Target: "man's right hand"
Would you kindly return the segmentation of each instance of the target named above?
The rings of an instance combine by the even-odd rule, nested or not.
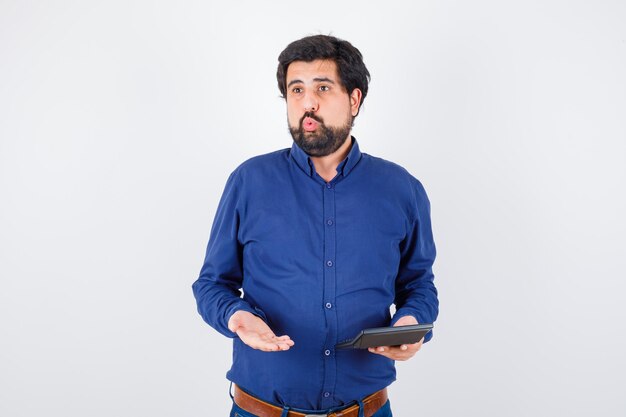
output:
[[[254,349],[270,352],[271,351],[285,351],[295,344],[287,335],[277,337],[266,323],[259,317],[246,311],[240,310],[234,313],[230,318],[228,322],[228,329],[237,334],[244,343]]]

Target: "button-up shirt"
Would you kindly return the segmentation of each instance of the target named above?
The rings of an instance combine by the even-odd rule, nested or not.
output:
[[[203,266],[193,289],[199,312],[205,321],[221,333],[233,339],[233,364],[226,377],[255,396],[272,403],[305,409],[324,410],[353,402],[387,386],[395,380],[394,360],[361,349],[335,350],[336,344],[356,336],[362,329],[393,325],[401,316],[412,315],[421,323],[434,323],[438,313],[438,301],[432,273],[435,251],[431,228],[429,201],[421,183],[399,165],[361,152],[353,136],[349,154],[337,167],[337,174],[329,183],[318,175],[309,156],[298,146],[251,158],[236,168],[229,177],[215,216]],[[236,310],[248,311],[262,318],[277,335],[289,335],[296,344],[287,351],[265,352],[249,348],[226,325]],[[394,303],[397,311],[392,321],[389,309]]]

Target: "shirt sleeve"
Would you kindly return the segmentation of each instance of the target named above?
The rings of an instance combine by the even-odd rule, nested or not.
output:
[[[193,283],[192,288],[197,304],[198,312],[207,323],[225,336],[233,338],[237,335],[228,329],[228,321],[232,314],[239,310],[247,311],[265,319],[261,311],[255,309],[247,302],[241,298],[241,291],[243,276],[243,262],[242,257],[243,249],[238,239],[238,234],[240,222],[240,205],[241,189],[237,172],[235,170],[228,179],[217,209],[212,227],[204,261],[198,279]]]
[[[438,313],[438,295],[434,282],[434,276],[432,269],[436,254],[436,250],[433,238],[430,217],[430,204],[425,191],[421,183],[415,179],[414,180],[416,215],[408,231],[407,235],[401,244],[401,259],[396,282],[396,293],[395,298],[396,312],[391,324],[395,324],[400,317],[410,315],[415,317],[419,323],[432,323],[436,320]],[[424,342],[428,342],[432,337],[432,331],[425,336]]]

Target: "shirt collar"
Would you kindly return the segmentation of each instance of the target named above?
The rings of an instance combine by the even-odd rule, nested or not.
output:
[[[359,161],[362,155],[359,148],[357,140],[352,135],[351,137],[352,144],[350,150],[345,159],[341,161],[337,168],[337,172],[347,176],[349,173]],[[294,141],[290,153],[290,154],[299,167],[309,176],[313,176],[314,172],[314,166],[308,154],[306,154]]]

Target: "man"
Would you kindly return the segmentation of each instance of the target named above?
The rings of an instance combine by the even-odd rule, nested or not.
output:
[[[368,91],[369,73],[358,50],[349,43],[331,36],[316,35],[293,42],[280,54],[277,75],[279,88],[286,101],[289,129],[294,140],[293,147],[248,159],[230,175],[216,213],[203,266],[193,289],[201,317],[219,332],[234,339],[233,365],[226,377],[235,384],[232,416],[302,417],[307,414],[378,417],[392,416],[385,388],[395,380],[394,360],[408,360],[432,336],[431,332],[419,343],[395,347],[383,346],[367,350],[334,348],[337,343],[351,338],[366,328],[435,322],[438,312],[438,301],[432,273],[435,251],[431,230],[429,201],[421,184],[402,167],[361,152],[350,130]],[[397,307],[392,320],[390,310],[392,303]]]

